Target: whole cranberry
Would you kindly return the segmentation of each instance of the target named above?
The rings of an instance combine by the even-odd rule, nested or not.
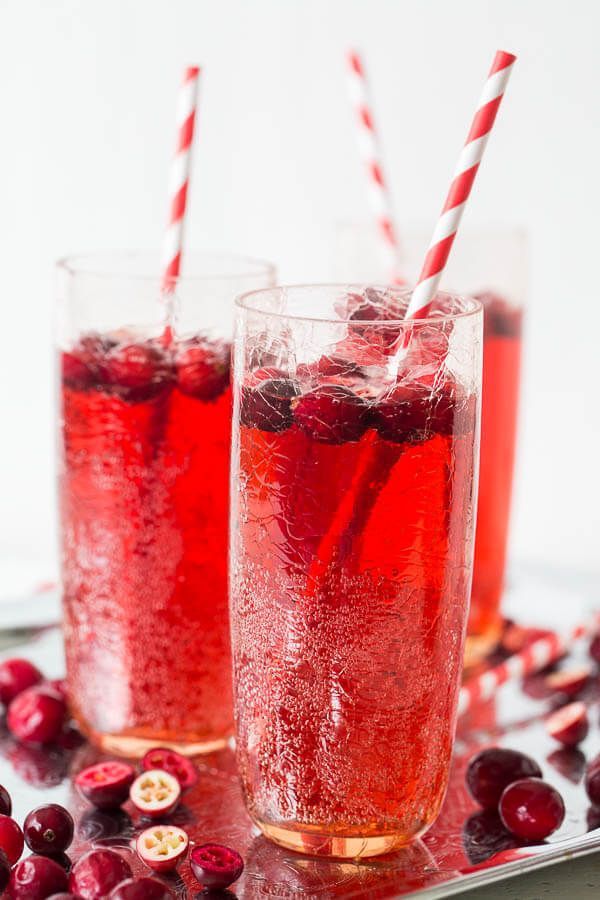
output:
[[[515,782],[507,787],[503,793],[499,805],[499,813],[505,827],[519,838],[528,841],[540,841],[558,829],[564,820],[565,808],[563,800],[559,792],[549,784],[538,778],[526,778]]]
[[[541,778],[542,773],[540,768],[534,760],[518,751],[507,748],[493,747],[481,751],[473,757],[469,763],[466,775],[467,786],[473,798],[484,808],[495,808],[505,788],[512,783],[530,777]]]
[[[7,725],[12,734],[19,740],[26,743],[36,743],[43,744],[55,741],[62,729],[66,713],[66,707],[63,699],[58,694],[48,687],[32,687],[24,691],[15,698],[10,705],[7,717]]]
[[[291,404],[292,399],[298,396],[300,392],[297,383],[289,379],[268,379],[252,387],[244,386],[241,391],[240,414],[240,423],[247,427],[260,429],[269,432],[279,432],[289,428],[293,420]]]
[[[9,861],[4,851],[0,850],[0,895],[6,888],[10,879],[11,869]]]
[[[219,890],[225,889],[241,876],[244,866],[242,858],[236,851],[223,845],[207,843],[193,848],[190,857],[191,868],[198,882],[205,888]]]
[[[196,339],[184,343],[175,357],[175,363],[177,378],[177,385],[182,392],[205,402],[214,401],[223,393],[229,384],[230,374],[230,361],[231,349],[229,345],[218,342],[213,343]]]
[[[592,759],[587,766],[584,783],[585,789],[591,802],[595,805],[600,806],[600,754]]]
[[[12,900],[44,900],[53,894],[64,892],[67,888],[68,879],[65,870],[55,861],[47,857],[33,855],[21,861],[13,868],[9,882],[8,895]]]
[[[100,900],[108,895],[112,889],[125,880],[131,878],[132,872],[130,867],[123,857],[114,851],[107,849],[90,850],[75,863],[69,877],[69,890],[85,900]]]
[[[18,658],[13,658],[0,663],[0,701],[7,707],[15,697],[27,689],[41,682],[43,677],[40,671],[29,660]]]
[[[6,855],[11,865],[14,865],[20,858],[22,854],[24,846],[24,839],[22,830],[16,821],[8,816],[0,815],[0,847]]]
[[[396,443],[414,442],[425,439],[431,434],[430,407],[431,390],[427,387],[415,382],[399,384],[383,395],[377,402],[373,410],[374,421],[378,432],[384,439]]]
[[[8,792],[4,786],[0,785],[0,814],[10,816],[12,812],[12,801],[10,796]]]
[[[74,831],[74,822],[70,813],[63,807],[57,804],[46,804],[31,811],[27,816],[24,823],[24,834],[25,840],[30,849],[35,853],[47,855],[54,855],[64,853],[72,842]]]
[[[368,427],[368,407],[362,398],[346,387],[339,385],[325,385],[299,397],[292,404],[295,422],[314,440],[324,443],[337,444],[358,441]]]
[[[61,373],[63,383],[69,388],[76,390],[84,390],[90,387],[94,383],[95,377],[94,372],[88,365],[81,355],[75,352],[63,351],[61,355]]]
[[[141,877],[126,880],[113,889],[109,895],[108,900],[174,900],[175,896],[171,890],[162,882],[150,877]]]
[[[107,354],[103,364],[104,378],[107,383],[115,388],[117,392],[128,399],[139,400],[149,397],[161,388],[170,375],[168,363],[161,349],[156,345],[149,342],[122,344],[118,345]]]

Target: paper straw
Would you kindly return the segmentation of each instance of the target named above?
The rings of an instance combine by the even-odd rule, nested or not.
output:
[[[391,196],[384,174],[381,155],[381,147],[375,124],[367,77],[363,60],[357,50],[352,50],[347,53],[348,82],[350,98],[356,114],[355,119],[359,150],[365,164],[367,174],[368,196],[374,215],[383,256],[387,271],[392,281],[402,281],[399,277],[398,250],[398,239],[393,221]]]
[[[164,238],[162,260],[162,291],[168,293],[173,291],[180,272],[187,197],[191,166],[191,152],[193,143],[200,67],[190,66],[185,69],[178,99],[177,116],[177,138],[175,155],[171,167],[169,189],[169,211],[168,224]]]
[[[509,658],[499,665],[467,681],[460,690],[458,709],[459,715],[463,714],[476,703],[490,699],[501,685],[517,680],[541,670],[563,656],[577,640],[594,635],[600,628],[600,613],[596,613],[590,620],[575,627],[565,636],[554,633],[534,641],[522,650]]]
[[[464,146],[459,158],[446,200],[432,237],[423,266],[406,313],[406,317],[426,316],[439,284],[476,175],[516,58],[513,54],[497,50]]]

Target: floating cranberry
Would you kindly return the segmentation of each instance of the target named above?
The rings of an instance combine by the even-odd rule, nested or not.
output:
[[[590,761],[587,767],[584,784],[589,798],[593,804],[600,806],[600,753]]]
[[[499,805],[499,814],[505,826],[518,837],[527,841],[540,841],[558,829],[564,820],[565,808],[563,800],[559,792],[549,784],[538,778],[526,778],[509,785],[503,792]]]
[[[55,861],[47,857],[32,855],[19,862],[12,870],[8,891],[8,896],[13,900],[45,900],[52,895],[66,891],[68,884],[68,878],[64,869]]]
[[[368,426],[368,406],[359,396],[349,389],[340,385],[325,385],[299,397],[292,404],[295,422],[312,438],[322,443],[337,444],[359,440]]]
[[[143,770],[159,769],[167,772],[175,777],[181,786],[182,792],[186,792],[194,787],[198,781],[198,770],[193,761],[170,749],[161,747],[157,747],[148,751],[143,758],[142,763]]]
[[[75,779],[75,785],[83,797],[99,809],[114,809],[125,803],[129,796],[129,790],[136,776],[135,770],[131,765],[118,761],[106,761],[90,766],[79,772]]]
[[[76,390],[84,390],[90,387],[95,381],[95,375],[93,370],[84,360],[79,354],[63,351],[61,355],[61,369],[62,379],[65,385],[70,388]]]
[[[591,673],[591,669],[588,665],[575,668],[559,670],[551,673],[546,676],[546,682],[548,687],[551,692],[560,692],[572,698],[582,691],[589,681]]]
[[[13,658],[0,663],[0,700],[4,705],[8,706],[14,698],[27,689],[40,683],[43,677],[40,671],[29,660],[18,658]]]
[[[585,704],[578,702],[574,702],[557,710],[546,719],[546,729],[549,735],[565,746],[570,747],[575,746],[585,739],[589,731],[589,721]]]
[[[151,877],[141,877],[128,879],[120,884],[112,890],[108,897],[108,900],[175,900],[175,896],[171,890],[163,883]]]
[[[9,861],[4,851],[0,850],[0,895],[5,890],[9,882],[11,873],[11,869]]]
[[[190,855],[190,862],[192,870],[197,880],[203,887],[217,890],[227,888],[241,876],[244,866],[242,858],[236,851],[223,845],[207,843],[193,848]]]
[[[55,741],[62,729],[66,713],[66,707],[62,698],[49,687],[31,687],[19,694],[12,702],[8,710],[7,721],[8,728],[15,737],[22,742],[43,744]]]
[[[25,840],[30,849],[35,853],[47,855],[55,855],[64,853],[73,841],[74,823],[71,814],[63,807],[57,804],[46,804],[35,809],[28,814],[24,823],[24,834]]]
[[[542,774],[540,767],[534,760],[518,751],[506,748],[492,747],[481,751],[470,761],[466,775],[466,781],[469,791],[475,800],[484,808],[495,808],[505,788],[513,782],[531,777],[540,778]]]
[[[140,343],[120,344],[107,354],[103,364],[103,380],[125,399],[135,401],[148,399],[162,389],[170,377],[170,369],[163,353],[158,346],[148,343]]]
[[[300,392],[297,383],[291,379],[267,379],[255,387],[244,386],[241,391],[240,418],[241,424],[247,427],[256,428],[269,432],[279,432],[285,430],[292,424],[293,418],[291,403],[292,399],[298,396]]]
[[[183,344],[176,356],[175,363],[178,387],[182,392],[205,402],[214,401],[225,391],[229,384],[230,376],[230,355],[231,349],[229,345],[217,342],[211,343],[195,338]]]
[[[90,850],[74,864],[69,879],[69,890],[85,900],[100,900],[108,895],[114,887],[132,876],[131,868],[124,858],[114,851],[108,849]]]
[[[12,812],[12,801],[10,795],[4,786],[0,785],[0,814],[10,816]]]
[[[138,811],[151,818],[159,818],[169,815],[175,808],[180,800],[181,792],[180,784],[174,776],[164,771],[156,769],[147,771],[138,776],[130,787],[130,797],[131,801]]]
[[[432,394],[429,388],[417,383],[398,384],[377,401],[373,411],[374,422],[380,435],[387,440],[397,443],[413,442],[425,439],[431,435],[430,399]]]
[[[136,850],[141,860],[150,868],[159,872],[165,872],[174,870],[187,854],[189,843],[188,835],[183,829],[173,826],[157,825],[142,832],[136,840]]]
[[[14,865],[20,858],[22,854],[24,846],[24,839],[22,830],[16,821],[10,817],[5,815],[0,815],[0,847],[6,855],[11,865]]]

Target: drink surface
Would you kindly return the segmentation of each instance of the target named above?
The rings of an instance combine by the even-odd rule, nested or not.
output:
[[[138,340],[129,335],[86,334],[62,358],[62,452],[60,494],[63,539],[62,558],[68,680],[76,714],[86,731],[102,742],[102,736],[202,744],[225,740],[232,726],[226,570],[231,393],[229,385],[229,345],[196,337],[163,347],[159,341]]]
[[[233,477],[240,480],[233,511],[231,597],[239,762],[249,811],[266,833],[282,841],[280,829],[304,834],[297,847],[314,850],[323,834],[374,840],[387,835],[386,850],[407,842],[434,821],[444,796],[452,742],[472,565],[473,471],[476,452],[476,398],[446,367],[447,338],[435,327],[410,351],[400,374],[390,382],[369,356],[384,332],[367,324],[332,355],[296,367],[293,375],[273,368],[246,371],[237,392]],[[352,319],[364,318],[360,306]]]
[[[468,632],[476,639],[480,637],[487,646],[498,636],[501,624],[500,605],[504,582],[515,451],[520,376],[522,313],[497,295],[486,293],[478,296],[484,307],[484,336],[480,470],[472,596]]]

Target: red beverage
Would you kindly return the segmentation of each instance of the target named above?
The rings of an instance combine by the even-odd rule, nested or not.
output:
[[[400,327],[382,324],[370,300],[352,313],[345,339],[337,343],[334,355],[304,364],[306,320],[279,315],[280,366],[257,370],[255,344],[270,345],[251,331],[260,320],[251,294],[239,329],[233,463],[234,485],[231,597],[239,762],[249,813],[265,833],[279,843],[306,852],[352,857],[387,852],[423,833],[437,816],[447,785],[471,576],[474,473],[477,442],[477,307],[468,305],[469,315],[452,321],[453,335],[449,339],[445,320],[426,331],[416,325],[409,353],[398,376],[387,373],[388,344],[397,342]],[[329,336],[341,323],[311,322],[310,341],[331,351]],[[449,368],[448,341],[456,340],[464,355]],[[267,310],[262,327],[273,325]],[[460,301],[447,299],[450,310]]]
[[[520,376],[522,312],[495,294],[478,295],[484,306],[484,336],[480,470],[474,569],[467,647],[467,663],[471,654],[475,659],[491,647],[499,636],[502,622],[500,605],[504,582],[515,451]]]
[[[69,692],[77,719],[85,732],[106,747],[135,753],[146,742],[179,744],[189,749],[221,745],[231,732],[232,722],[227,597],[227,529],[231,393],[229,385],[229,344],[200,337],[174,343],[166,349],[158,340],[141,340],[123,332],[85,335],[61,357],[62,455],[60,483],[65,631]]]

